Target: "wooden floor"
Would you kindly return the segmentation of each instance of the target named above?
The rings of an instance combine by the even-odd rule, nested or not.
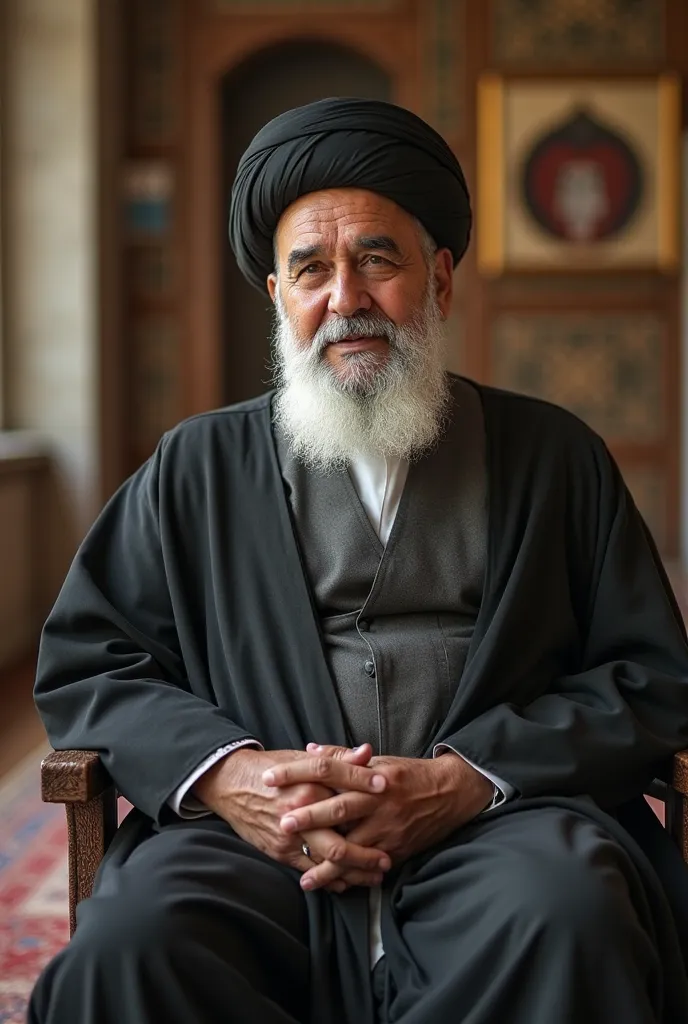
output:
[[[0,671],[0,705],[2,709],[0,729],[0,780],[20,762],[24,757],[47,741],[44,730],[34,706],[32,694],[34,671],[34,658],[29,659],[11,669]]]

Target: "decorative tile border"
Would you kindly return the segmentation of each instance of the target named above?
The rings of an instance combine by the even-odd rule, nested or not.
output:
[[[664,0],[635,0],[634,4],[623,0],[493,0],[493,56],[498,65],[527,66],[608,67],[612,65],[659,65],[664,57],[663,32]]]
[[[427,6],[423,4],[426,36],[425,47],[425,69],[424,73],[426,93],[424,115],[438,132],[451,140],[459,134],[463,125],[464,89],[460,75],[464,65],[464,57],[461,43],[465,34],[461,29],[465,22],[465,0],[429,0]]]
[[[274,11],[293,13],[307,11],[327,9],[346,10],[392,10],[399,6],[399,0],[207,0],[209,8],[217,13],[226,13],[230,14],[241,13],[253,14]]]
[[[181,358],[179,325],[173,317],[162,314],[158,316],[149,316],[134,325],[131,357],[132,403],[132,431],[136,445],[144,450],[152,450],[164,432],[179,420],[181,372],[180,368]]]
[[[133,33],[134,57],[133,77],[133,142],[144,145],[163,145],[175,142],[180,133],[182,100],[180,84],[181,74],[181,0],[148,0],[133,5],[134,18]]]
[[[170,300],[174,295],[179,279],[179,271],[177,253],[172,247],[164,244],[147,244],[131,249],[127,261],[127,271],[130,294],[135,300]]]

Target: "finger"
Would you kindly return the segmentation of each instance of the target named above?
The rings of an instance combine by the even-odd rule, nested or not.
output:
[[[353,845],[357,847],[372,848],[378,848],[377,845],[382,839],[380,832],[380,825],[370,817],[356,825],[347,832],[346,836],[346,840]],[[392,829],[384,829],[384,842],[385,848],[389,850],[393,848]]]
[[[329,861],[325,861],[312,867],[302,875],[300,882],[302,889],[310,891],[327,886],[342,878],[340,866]],[[346,874],[346,880],[349,885],[358,886],[362,885],[371,887],[382,884],[383,872],[365,872],[352,870]]]
[[[349,822],[355,821],[372,813],[378,805],[378,799],[376,795],[365,794],[347,791],[339,795],[302,807],[291,810],[280,819],[281,830],[288,834],[318,828],[336,828]]]
[[[340,863],[327,862],[330,866],[325,873],[327,877],[334,879],[324,886],[334,892],[342,892],[353,886],[372,886],[381,884],[385,872],[378,868],[374,870],[366,870],[355,868],[348,868]],[[310,859],[298,856],[297,861],[294,865],[304,875],[326,862],[319,859],[312,849]],[[316,883],[321,887],[320,881]]]
[[[333,881],[325,884],[324,887],[329,891],[340,893],[345,891],[350,888],[359,886],[370,887],[382,884],[383,877],[383,873],[379,872],[365,872],[356,870],[344,871],[340,870],[340,875]],[[314,869],[312,864],[309,870]]]
[[[318,754],[340,759],[350,763],[354,763],[362,765],[367,765],[371,757],[373,752],[371,744],[365,743],[357,747],[351,748],[339,746],[327,745],[321,745],[314,743],[309,743],[306,747],[306,751],[311,754]]]
[[[381,885],[384,879],[384,872],[365,872],[352,869],[351,871],[344,872],[340,877],[349,887],[354,886],[366,886],[371,887],[377,885]]]
[[[335,793],[333,789],[313,784],[306,784],[282,790],[275,807],[276,813],[284,815],[293,809],[304,806],[332,797]]]
[[[298,851],[289,863],[303,874],[304,874],[318,864],[322,863],[322,859],[310,846],[307,841],[306,836],[298,836],[299,841],[303,839],[309,850],[308,857],[303,851],[303,847],[300,842]]]
[[[342,871],[347,870],[361,870],[370,872],[387,871],[391,866],[391,861],[389,857],[383,850],[351,844],[345,837],[331,829],[318,829],[301,833],[302,838],[310,848],[313,860],[317,863],[327,860],[340,865]]]
[[[323,887],[328,891],[339,894],[353,887],[372,887],[378,884],[382,884],[378,880],[380,876],[370,873],[353,872],[349,873],[346,872],[333,882],[327,884]]]
[[[337,759],[321,755],[316,755],[288,763],[276,764],[263,773],[263,781],[266,786],[279,787],[301,783],[317,783],[338,789],[355,790],[361,792],[383,792],[388,784],[384,776],[363,766],[349,764]]]

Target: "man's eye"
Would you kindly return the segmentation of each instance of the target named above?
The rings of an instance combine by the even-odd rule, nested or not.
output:
[[[312,263],[307,265],[302,269],[301,274],[311,274],[319,272],[322,268],[322,265],[318,263]]]
[[[377,254],[372,254],[367,257],[367,262],[376,265],[386,265],[389,261],[383,257]]]

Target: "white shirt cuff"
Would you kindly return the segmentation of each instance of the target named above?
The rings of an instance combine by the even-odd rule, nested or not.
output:
[[[211,813],[202,802],[187,793],[198,779],[218,761],[227,755],[241,748],[250,746],[257,749],[264,749],[258,741],[250,738],[245,739],[236,741],[220,748],[206,758],[185,780],[172,794],[167,801],[172,810],[180,817],[189,819],[204,816]]]
[[[488,811],[500,806],[515,795],[515,788],[505,781],[492,773],[476,764],[447,743],[440,743],[435,746],[433,750],[433,757],[438,757],[441,753],[451,750],[477,771],[489,780],[493,785],[494,789],[494,793],[492,801],[481,813]]]

